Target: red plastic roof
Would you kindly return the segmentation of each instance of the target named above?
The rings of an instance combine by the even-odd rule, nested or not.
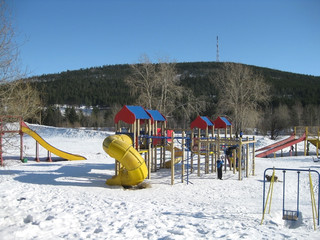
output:
[[[190,124],[190,128],[192,129],[195,128],[204,129],[204,130],[208,127],[209,129],[213,127],[214,125],[213,123],[208,117],[204,116],[199,116]]]
[[[150,119],[150,117],[147,113],[143,107],[139,106],[129,106],[125,105],[116,115],[114,121],[116,123],[118,123],[120,120],[129,124],[133,124],[137,119],[144,120]]]
[[[227,126],[232,126],[231,122],[226,118],[224,117],[219,117],[213,122],[216,129],[217,128],[227,128]]]

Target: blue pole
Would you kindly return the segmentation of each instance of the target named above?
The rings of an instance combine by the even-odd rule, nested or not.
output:
[[[265,205],[265,176],[267,170],[268,170],[267,168],[264,172],[263,181],[264,185],[263,183],[263,206],[262,213],[264,213]]]

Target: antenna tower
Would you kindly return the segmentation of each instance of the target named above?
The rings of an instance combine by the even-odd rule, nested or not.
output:
[[[216,62],[219,62],[219,48],[218,35],[217,37],[217,41],[216,48],[217,46],[216,53]]]

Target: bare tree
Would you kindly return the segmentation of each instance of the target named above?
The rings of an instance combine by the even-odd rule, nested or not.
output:
[[[176,109],[176,101],[182,98],[183,90],[184,89],[180,84],[180,80],[177,73],[176,68],[176,64],[174,63],[160,62],[158,65],[157,73],[155,77],[157,85],[156,91],[157,95],[155,98],[156,104],[155,108],[161,112],[165,114],[169,114]]]
[[[288,106],[285,104],[281,104],[277,107],[273,108],[274,107],[269,108],[266,110],[264,126],[268,126],[268,130],[270,131],[270,135],[271,139],[276,139],[279,135],[280,134],[285,132],[290,126],[290,114]]]
[[[292,116],[293,120],[293,125],[296,125],[301,126],[303,123],[303,117],[304,109],[300,101],[296,102],[294,106],[292,108],[293,118]]]
[[[189,115],[190,115],[190,110],[199,112],[204,108],[205,102],[194,97],[192,91],[181,86],[180,82],[180,78],[176,70],[176,64],[172,62],[159,60],[159,63],[155,64],[151,63],[150,59],[145,54],[140,60],[140,64],[131,65],[132,71],[132,75],[126,79],[126,83],[130,86],[132,93],[138,95],[137,103],[150,109],[156,109],[166,116],[172,116],[173,113],[179,109]]]
[[[5,115],[16,115],[20,116],[24,119],[33,119],[39,122],[41,121],[40,116],[41,106],[42,106],[40,98],[38,91],[33,88],[30,84],[21,80],[19,81],[11,82],[1,88],[0,87],[0,91],[4,97],[1,100],[1,110],[0,114]]]
[[[315,126],[317,121],[316,116],[317,118],[317,106],[316,106],[312,104],[308,104],[304,109],[304,115],[303,113],[304,119],[304,124],[308,126]]]
[[[10,21],[8,11],[4,0],[0,0],[0,115],[20,115],[24,118],[40,118],[39,114],[41,103],[38,92],[29,84],[21,80],[20,79],[24,76],[19,69],[18,58],[18,47],[14,40],[14,31]]]
[[[252,70],[247,66],[241,64],[231,63],[224,63],[224,68],[217,74],[217,78],[212,80],[216,83],[219,92],[218,111],[221,114],[227,114],[233,121],[236,132],[248,127],[255,127],[261,115],[260,106],[267,103],[269,99],[269,87],[265,82],[261,75],[254,74]]]
[[[0,0],[0,83],[15,80],[19,76],[16,63],[18,54],[18,50],[17,45],[14,41],[14,32],[11,24],[8,18],[9,14],[4,0]]]
[[[126,82],[130,88],[132,94],[137,94],[138,98],[137,100],[139,104],[151,109],[153,108],[154,104],[154,98],[156,86],[155,71],[156,73],[155,66],[149,60],[148,56],[144,55],[140,59],[140,64],[130,65],[132,70],[132,74],[126,80]]]

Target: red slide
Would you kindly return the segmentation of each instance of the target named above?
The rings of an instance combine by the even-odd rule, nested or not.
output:
[[[291,140],[291,141],[280,144],[279,143],[284,141],[282,141],[278,142],[277,145],[270,149],[264,152],[257,154],[256,157],[261,157],[261,158],[266,156],[279,150],[283,149],[287,147],[289,147],[295,144],[305,140],[306,136],[304,133],[303,136],[297,139]]]
[[[276,146],[278,146],[290,141],[294,140],[295,138],[295,136],[293,132],[292,135],[290,137],[280,141],[264,147],[257,150],[256,151],[256,152],[272,148]]]

